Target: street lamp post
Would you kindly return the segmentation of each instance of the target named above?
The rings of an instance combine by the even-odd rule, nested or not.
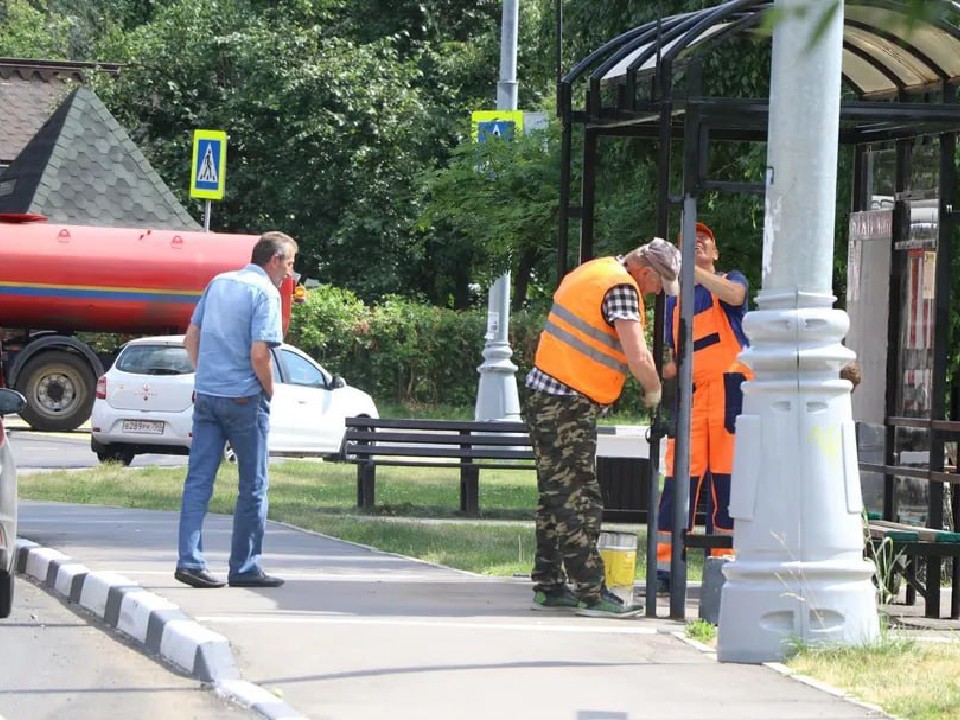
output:
[[[876,641],[879,631],[872,565],[863,559],[862,502],[849,383],[838,378],[840,368],[855,355],[841,344],[850,323],[845,312],[833,308],[832,273],[842,54],[843,6],[837,8],[811,47],[822,13],[810,11],[809,0],[775,0],[778,20],[774,30],[768,137],[768,163],[762,261],[762,289],[756,300],[759,310],[747,314],[743,325],[751,344],[739,357],[754,370],[755,380],[744,384],[743,414],[738,418],[730,511],[735,520],[735,561],[725,564],[718,635],[718,660],[726,662],[761,662],[783,659],[793,641],[855,645]]]
[[[474,419],[481,420],[520,420],[518,392],[515,374],[518,367],[511,361],[512,351],[508,340],[511,278],[509,270],[496,280],[489,290],[486,341],[483,353],[484,361],[478,369],[480,376]],[[502,20],[500,58],[500,77],[497,90],[497,110],[517,110],[517,42],[519,23],[519,0],[504,0]]]

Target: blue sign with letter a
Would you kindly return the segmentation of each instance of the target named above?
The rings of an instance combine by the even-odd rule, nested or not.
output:
[[[516,124],[512,121],[502,120],[482,122],[477,123],[478,133],[477,142],[484,142],[489,138],[508,140],[512,140]]]

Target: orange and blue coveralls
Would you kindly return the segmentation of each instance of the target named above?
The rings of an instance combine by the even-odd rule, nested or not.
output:
[[[746,311],[747,299],[741,306],[732,306],[723,302],[703,286],[697,285],[695,289],[695,311],[693,325],[692,398],[690,432],[690,490],[687,527],[694,527],[695,512],[701,495],[709,485],[711,492],[711,514],[706,518],[707,532],[722,534],[733,534],[733,520],[729,517],[730,482],[733,464],[735,420],[742,410],[741,382],[751,376],[750,371],[736,359],[738,354],[748,343],[742,329],[742,319]],[[675,438],[667,441],[665,465],[666,480],[658,512],[658,571],[669,571],[671,550],[671,530],[673,525],[675,488],[674,466]],[[668,346],[675,347],[679,316],[675,298],[667,298],[666,310],[670,319],[666,332]],[[725,275],[727,279],[748,287],[746,279],[741,273],[733,271]],[[713,483],[705,483],[708,473]]]

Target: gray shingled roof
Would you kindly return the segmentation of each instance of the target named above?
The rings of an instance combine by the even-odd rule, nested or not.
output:
[[[83,79],[78,69],[66,69],[58,71],[0,61],[0,166],[9,165],[41,127],[66,96]]]
[[[45,215],[52,221],[119,227],[159,227],[173,229],[199,229],[200,225],[194,221],[98,97],[89,88],[81,87],[72,92],[0,177],[0,213],[33,213]]]

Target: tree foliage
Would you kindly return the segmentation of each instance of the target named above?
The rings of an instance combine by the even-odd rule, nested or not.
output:
[[[228,132],[227,198],[213,207],[213,228],[251,232],[274,227],[295,235],[302,247],[299,269],[306,276],[347,288],[368,302],[392,294],[459,308],[483,304],[487,281],[509,266],[514,273],[515,307],[545,295],[555,283],[559,162],[556,133],[507,145],[474,148],[466,123],[470,110],[495,107],[502,0],[121,0],[0,0],[0,55],[122,62],[119,79],[100,79],[95,87],[174,191],[200,220],[202,206],[187,196],[192,129],[221,128]],[[637,139],[603,139],[597,183],[596,253],[622,252],[653,236],[657,186],[655,144]],[[643,22],[716,4],[711,0],[660,0],[653,2],[564,0],[563,67],[567,69],[605,42]],[[556,0],[522,0],[518,68],[521,109],[553,109]],[[701,199],[701,216],[716,227],[725,263],[738,266],[757,284],[762,206],[754,196],[709,195]],[[770,46],[739,41],[704,57],[705,90],[717,96],[767,96]],[[766,148],[727,142],[710,155],[711,177],[761,181]],[[945,4],[912,0],[905,4],[914,19],[928,19]],[[580,138],[574,136],[572,197],[578,194]],[[681,186],[678,148],[670,190],[675,195]],[[832,3],[811,3],[811,10],[828,12]]]

